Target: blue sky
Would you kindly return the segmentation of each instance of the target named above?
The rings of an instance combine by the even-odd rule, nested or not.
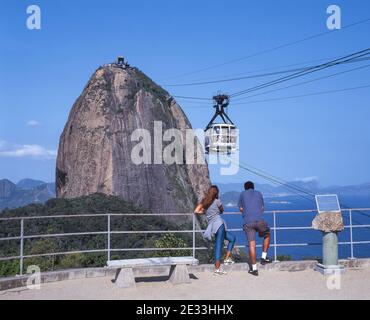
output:
[[[2,2],[0,13],[1,60],[0,64],[0,177],[15,181],[27,177],[49,181],[54,181],[55,156],[60,136],[72,105],[98,65],[113,61],[117,55],[124,55],[131,64],[138,67],[174,95],[210,97],[220,89],[230,94],[275,78],[270,77],[196,87],[171,87],[165,85],[209,79],[219,79],[241,73],[261,73],[291,68],[291,64],[310,65],[314,59],[324,61],[369,47],[370,22],[362,24],[294,45],[216,68],[186,76],[180,75],[252,54],[326,31],[327,7],[331,4],[339,5],[342,11],[342,26],[370,18],[370,2],[357,0],[337,1],[306,0],[258,1],[115,1],[111,0],[41,1],[17,1]],[[363,183],[370,181],[370,133],[369,129],[370,109],[370,89],[367,88],[331,94],[257,103],[231,104],[229,114],[240,129],[240,156],[242,161],[286,180],[317,177],[322,185]],[[256,97],[248,101],[277,98],[370,85],[370,67],[330,78]],[[204,128],[211,116],[212,109],[204,104],[178,100],[195,128]],[[26,7],[32,4],[38,4],[42,11],[42,30],[31,30],[26,29]],[[237,176],[220,176],[218,166],[211,166],[212,180],[219,182],[235,182],[256,178],[241,170]],[[369,64],[367,61],[336,67],[285,84],[280,87]]]

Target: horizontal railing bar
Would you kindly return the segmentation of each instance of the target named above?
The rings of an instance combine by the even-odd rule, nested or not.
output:
[[[111,248],[110,250],[111,252],[128,251],[167,251],[186,250],[193,250],[193,247],[183,247],[175,248],[171,247],[173,248],[119,248],[115,249]]]
[[[41,257],[46,256],[65,255],[71,254],[86,253],[92,253],[105,252],[108,250],[106,249],[97,249],[93,250],[87,250],[71,251],[61,252],[51,253],[41,254],[25,255],[22,257],[26,258]]]
[[[118,216],[191,216],[195,213],[108,213],[105,215]]]
[[[314,228],[310,227],[306,226],[308,227],[275,227],[277,228],[272,227],[269,229],[275,230],[273,229],[280,230],[311,230]]]
[[[276,214],[283,213],[308,213],[317,212],[317,209],[314,209],[310,210],[280,210],[274,211],[268,210],[263,212],[269,214],[278,213]],[[231,214],[236,215],[240,215],[243,213],[235,211],[233,212],[223,212],[224,215],[229,215]]]
[[[109,233],[114,234],[153,234],[170,233],[191,233],[194,231],[192,230],[153,230],[149,231],[141,230],[139,231],[112,231]],[[198,232],[203,232],[203,230],[198,230],[200,231],[195,231]]]
[[[355,244],[370,244],[370,241],[353,241],[352,243]],[[346,242],[338,242],[338,244],[343,245],[350,245],[351,243],[350,241]]]
[[[14,260],[19,259],[20,259],[20,256],[11,256],[9,257],[0,257],[0,261]]]
[[[0,218],[0,221],[11,221],[24,219],[24,220],[43,219],[65,218],[69,218],[88,217],[104,217],[108,214],[78,214],[74,215],[73,214],[69,215],[65,215],[41,216],[33,216],[25,217],[27,216],[20,217]]]
[[[15,237],[11,237],[5,238],[0,238],[0,241],[16,240],[20,240],[22,238],[19,236]]]
[[[65,218],[92,217],[104,217],[108,215],[115,216],[192,216],[194,213],[106,213],[102,214],[77,214],[63,215],[33,216],[29,216],[4,218],[0,218],[0,221],[5,221],[18,220],[25,219],[23,220],[42,219]],[[264,212],[270,214],[277,213],[275,214],[290,213],[310,213],[317,212],[317,209],[306,210],[275,210],[277,211],[269,210]],[[370,208],[344,208],[340,210],[345,212],[350,211],[354,212],[359,211],[370,211]],[[223,215],[240,215],[240,212],[224,212]]]
[[[105,235],[109,232],[105,231],[99,231],[97,232],[87,232],[65,233],[50,234],[28,235],[23,237],[24,239],[41,238],[49,238],[56,237],[73,236],[96,235]],[[194,230],[141,230],[139,231],[111,231],[111,234],[156,234],[177,233],[192,233]],[[271,227],[270,230],[315,230],[311,227]],[[18,237],[0,238],[0,241],[4,241],[17,240],[21,239],[19,236]],[[241,228],[232,228],[227,231],[234,232],[240,232],[245,231]],[[354,225],[351,227],[358,228],[369,228],[370,225]],[[193,232],[201,233],[206,231],[202,229],[198,229]],[[345,228],[350,228],[350,226],[346,225]]]
[[[30,235],[22,237],[25,239],[40,238],[61,237],[68,236],[89,235],[102,235],[107,234],[107,231],[101,231],[97,232],[87,232],[69,233],[50,234],[34,235]]]
[[[370,225],[352,225],[352,228],[369,228],[370,226]],[[345,226],[346,228],[350,228],[350,226]]]
[[[25,219],[23,220],[42,219],[66,218],[92,217],[106,217],[107,215],[114,216],[139,216],[137,217],[144,216],[191,216],[194,214],[192,213],[104,213],[102,214],[81,214],[59,215],[55,215],[49,216],[51,215],[41,216],[29,216],[4,218],[0,218],[0,221],[5,221],[18,220]]]

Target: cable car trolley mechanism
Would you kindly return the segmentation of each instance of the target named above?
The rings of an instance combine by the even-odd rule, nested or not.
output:
[[[237,147],[237,136],[236,127],[225,111],[229,104],[230,99],[228,95],[221,94],[213,97],[214,103],[215,113],[211,120],[205,129],[205,153],[208,154],[213,153],[230,154],[235,152]],[[218,116],[222,119],[222,123],[216,123],[215,121]]]

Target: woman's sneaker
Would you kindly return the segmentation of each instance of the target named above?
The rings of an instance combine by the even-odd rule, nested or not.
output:
[[[228,273],[220,268],[219,269],[215,269],[213,273],[215,275],[225,275]]]
[[[231,265],[235,263],[235,262],[232,258],[228,258],[224,260],[224,264],[227,265]]]

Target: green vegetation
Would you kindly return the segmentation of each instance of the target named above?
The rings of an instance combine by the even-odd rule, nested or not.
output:
[[[280,261],[292,261],[292,257],[289,255],[277,255],[277,260]]]
[[[154,247],[159,249],[164,248],[186,248],[187,246],[186,242],[182,239],[177,237],[175,234],[171,233],[164,235],[157,240],[154,241]],[[162,250],[160,251],[156,251],[155,256],[161,257],[174,256],[187,256],[192,255],[192,254],[191,250]]]
[[[92,195],[73,199],[52,199],[43,204],[33,204],[20,208],[3,210],[0,217],[25,217],[69,215],[64,218],[24,219],[24,235],[58,234],[63,233],[107,231],[108,225],[106,213],[145,213],[146,209],[140,208],[118,197],[99,194]],[[83,235],[63,236],[44,238],[33,238],[24,240],[24,255],[42,255],[54,252],[60,253],[85,250],[99,250],[107,248],[107,235],[102,233],[97,235]],[[111,249],[142,248],[192,247],[192,234],[188,233],[175,234],[171,233],[149,234],[132,233],[128,234],[111,234]],[[107,252],[89,252],[85,253],[62,254],[47,256],[37,256],[24,259],[24,273],[29,265],[37,265],[43,271],[83,267],[103,267],[107,262]],[[188,217],[173,219],[166,217],[140,215],[138,216],[111,216],[111,230],[117,231],[192,230],[192,223]],[[164,250],[162,251],[112,251],[111,259],[137,258],[142,257],[191,255],[192,251],[184,250],[172,251]],[[20,220],[0,221],[0,238],[20,236]],[[0,241],[0,257],[19,255],[19,240],[14,240]],[[15,259],[10,261],[0,261],[0,276],[13,276],[19,272],[19,261]],[[203,263],[212,262],[213,254],[212,248],[205,250],[197,251],[197,258]],[[206,246],[207,244],[198,232],[196,239],[197,246]],[[103,216],[81,217],[76,217],[77,214],[103,214]]]
[[[170,94],[168,94],[168,92],[159,86],[151,79],[140,70],[137,68],[133,68],[133,70],[135,77],[139,80],[142,85],[144,89],[158,96],[165,97]]]

